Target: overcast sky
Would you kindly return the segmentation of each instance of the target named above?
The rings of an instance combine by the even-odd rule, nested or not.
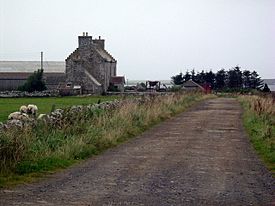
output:
[[[45,60],[52,60],[63,61],[77,46],[77,36],[86,30],[91,35],[96,37],[100,35],[105,39],[105,47],[118,61],[118,74],[124,75],[129,79],[169,79],[172,75],[192,69],[199,70],[203,69],[216,71],[221,68],[227,69],[239,65],[243,69],[256,70],[264,78],[275,78],[275,0],[79,0],[75,1],[69,0],[0,0],[0,60],[40,60],[40,51],[44,51]]]

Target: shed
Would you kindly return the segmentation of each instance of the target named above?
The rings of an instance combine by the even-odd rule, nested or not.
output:
[[[202,86],[190,79],[190,80],[187,81],[182,84],[184,85],[182,85],[184,89],[192,91],[195,90],[201,91],[205,91],[205,90]]]
[[[123,76],[112,76],[110,80],[110,84],[111,84],[119,91],[123,92],[124,90],[125,81],[125,77]]]

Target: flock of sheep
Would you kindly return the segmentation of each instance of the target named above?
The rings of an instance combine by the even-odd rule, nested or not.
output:
[[[57,109],[53,111],[49,114],[38,114],[38,108],[35,104],[30,104],[27,106],[24,105],[20,107],[19,111],[11,113],[8,117],[8,121],[5,123],[0,123],[0,132],[14,127],[24,128],[26,126],[30,126],[36,124],[37,120],[42,120],[48,124],[58,128],[62,128],[67,118],[71,119],[82,114],[84,119],[87,114],[92,111],[100,109],[101,110],[111,110],[116,109],[122,106],[128,102],[132,102],[136,104],[143,104],[149,101],[155,100],[157,99],[153,98],[155,95],[144,95],[137,97],[133,98],[129,98],[121,100],[116,100],[83,106],[84,105],[75,105],[65,110],[61,109]]]
[[[37,106],[33,104],[29,104],[28,106],[22,105],[19,110],[19,111],[11,113],[8,117],[8,120],[28,120],[30,118],[35,118],[37,114],[38,110],[38,108]],[[42,118],[45,114],[40,114],[37,119],[38,119]]]
[[[42,120],[53,126],[58,128],[62,128],[63,124],[63,120],[66,116],[73,117],[78,115],[83,112],[85,113],[86,112],[91,111],[97,109],[107,110],[114,109],[118,107],[122,101],[121,101],[116,100],[108,102],[104,102],[97,104],[82,106],[84,105],[75,105],[70,108],[65,110],[61,109],[57,109],[52,112],[49,114],[39,114],[38,116],[38,108],[35,104],[30,104],[27,106],[24,105],[20,107],[19,111],[14,112],[12,113],[8,116],[8,120],[5,124],[0,122],[0,131],[4,129],[5,130],[10,128],[17,127],[22,128],[26,126],[30,126],[36,123],[36,121],[41,120]]]

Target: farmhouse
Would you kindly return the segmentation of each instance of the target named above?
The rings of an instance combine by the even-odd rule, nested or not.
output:
[[[84,31],[83,36],[78,36],[78,48],[72,53],[68,57],[65,61],[66,63],[66,82],[67,86],[72,87],[80,87],[83,93],[99,93],[106,92],[110,84],[111,78],[116,76],[116,66],[117,62],[112,55],[108,53],[105,49],[105,41],[99,35],[99,39],[94,39],[86,33]]]
[[[72,89],[78,89],[82,93],[96,93],[98,94],[107,91],[111,83],[115,84],[119,90],[123,90],[125,81],[123,76],[117,76],[117,70],[116,66],[117,62],[110,53],[107,52],[105,48],[105,40],[100,37],[98,39],[94,39],[86,33],[78,37],[78,48],[69,55],[64,62],[44,62],[44,78],[46,85],[49,89],[59,89],[63,88]],[[28,61],[29,62],[0,61],[0,91],[7,90],[16,90],[21,85],[25,83],[27,79],[32,73],[34,71],[41,67],[38,61],[34,62]]]

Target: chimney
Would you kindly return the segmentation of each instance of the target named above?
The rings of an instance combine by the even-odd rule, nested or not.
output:
[[[95,44],[102,49],[106,48],[105,47],[105,40],[100,38],[102,37],[100,36],[99,35],[98,39],[94,39],[93,42]]]
[[[78,36],[78,47],[81,48],[89,46],[92,46],[93,44],[92,36],[88,36],[88,32],[83,32],[83,36]]]

